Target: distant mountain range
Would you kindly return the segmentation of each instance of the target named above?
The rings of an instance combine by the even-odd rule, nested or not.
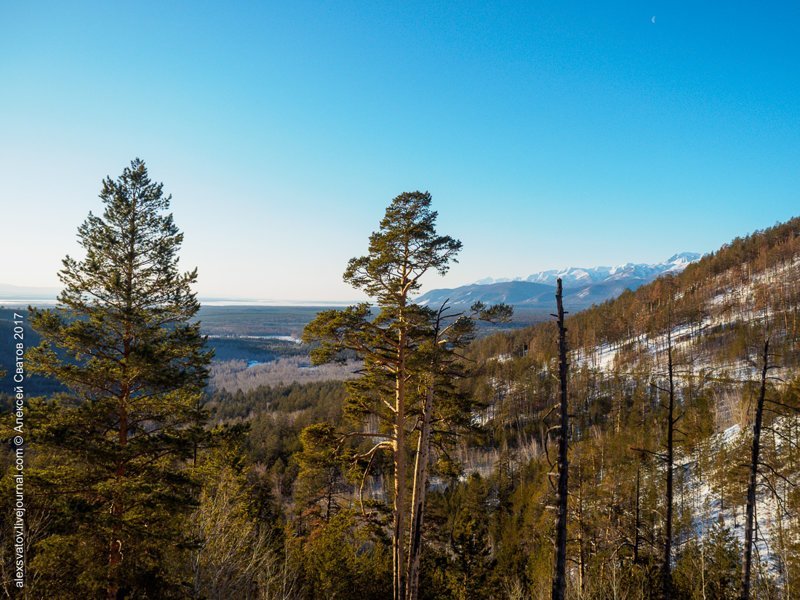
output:
[[[680,273],[687,265],[700,259],[701,254],[686,252],[674,255],[663,262],[655,264],[628,263],[614,268],[601,266],[588,268],[572,267],[561,270],[551,270],[535,273],[525,278],[518,278],[513,280],[486,278],[472,284],[450,289],[438,289],[429,291],[417,299],[418,304],[436,306],[448,299],[452,305],[470,305],[477,301],[492,304],[501,302],[531,309],[552,310],[554,289],[558,278],[562,279],[564,290],[564,300],[573,312],[618,296],[626,289],[633,290],[667,273]]]

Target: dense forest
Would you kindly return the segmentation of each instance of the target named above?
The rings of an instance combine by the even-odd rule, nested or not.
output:
[[[364,254],[344,265],[344,280],[368,296],[371,303],[320,311],[301,333],[320,375],[298,379],[299,350],[275,366],[275,385],[257,385],[236,369],[216,365],[197,318],[196,272],[177,268],[182,235],[169,214],[169,199],[138,159],[118,178],[102,182],[103,216],[90,215],[77,232],[85,257],[65,259],[58,307],[26,315],[37,336],[24,357],[28,373],[53,381],[53,391],[25,401],[25,587],[15,587],[16,560],[7,534],[15,524],[14,397],[2,396],[3,477],[0,481],[0,581],[6,598],[414,599],[792,599],[800,596],[800,218],[734,241],[683,270],[559,321],[478,337],[478,325],[508,322],[512,307],[476,305],[467,311],[414,304],[424,275],[445,274],[461,250],[461,242],[438,231],[429,193],[405,192],[391,201]]]

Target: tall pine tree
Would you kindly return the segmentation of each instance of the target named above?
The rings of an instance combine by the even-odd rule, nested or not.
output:
[[[167,212],[171,198],[163,193],[162,184],[151,181],[144,163],[136,158],[117,180],[104,179],[100,196],[105,207],[102,217],[90,214],[78,231],[78,239],[86,254],[82,261],[66,256],[59,276],[64,286],[56,309],[32,310],[32,326],[42,335],[42,345],[30,351],[30,371],[59,380],[67,391],[60,400],[42,409],[42,420],[35,420],[37,449],[54,457],[52,463],[37,473],[43,497],[55,497],[68,518],[57,520],[57,532],[40,545],[33,565],[51,592],[63,593],[64,564],[78,570],[79,576],[71,575],[68,589],[89,597],[171,597],[183,583],[175,573],[176,553],[184,542],[184,518],[194,501],[197,490],[187,468],[203,418],[198,400],[206,381],[211,354],[194,318],[200,306],[190,286],[196,281],[196,271],[181,273],[177,256],[183,237]]]
[[[406,600],[407,566],[406,542],[410,499],[408,493],[410,436],[420,410],[419,376],[427,371],[430,361],[420,349],[431,338],[433,311],[412,303],[412,295],[421,288],[421,278],[428,272],[446,273],[462,244],[451,237],[438,235],[435,228],[437,213],[430,208],[431,198],[429,193],[413,192],[398,195],[387,208],[379,230],[370,236],[368,255],[351,259],[344,274],[344,280],[376,300],[379,310],[375,316],[367,303],[341,310],[322,311],[304,330],[304,341],[321,343],[311,355],[317,363],[335,359],[344,350],[355,351],[364,361],[362,376],[348,384],[350,416],[377,417],[379,428],[375,431],[354,431],[353,435],[375,440],[374,446],[359,457],[371,460],[375,453],[386,450],[392,455],[394,483],[392,537],[393,599]]]

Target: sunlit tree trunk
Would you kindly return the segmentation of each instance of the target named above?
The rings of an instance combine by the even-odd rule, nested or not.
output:
[[[415,464],[412,499],[411,526],[409,540],[409,564],[407,582],[409,600],[417,600],[419,592],[419,575],[422,541],[421,536],[428,481],[431,427],[434,396],[435,392],[432,380],[427,389],[423,410],[421,428],[418,440]]]

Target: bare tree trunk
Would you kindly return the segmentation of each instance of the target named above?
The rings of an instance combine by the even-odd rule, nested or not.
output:
[[[640,492],[641,464],[637,465],[636,486],[635,513],[635,527],[634,550],[634,564],[639,564],[640,531],[641,524],[640,509]]]
[[[398,363],[395,378],[395,422],[394,429],[395,436],[393,448],[394,460],[394,515],[392,544],[393,554],[393,600],[405,600],[405,542],[404,538],[405,520],[406,472],[406,455],[405,440],[406,434],[405,417],[406,358],[405,353],[407,341],[405,327],[401,324],[398,343]]]
[[[405,494],[406,482],[405,431],[405,387],[403,362],[401,358],[401,366],[398,370],[396,386],[396,415],[394,447],[394,489],[395,493],[394,502],[393,544],[393,572],[394,580],[393,584],[394,600],[405,600],[404,561]],[[405,342],[401,338],[401,345]]]
[[[583,466],[579,462],[578,473],[578,533],[579,555],[579,588],[582,596],[586,594],[586,564],[587,560],[586,543],[584,536],[584,518],[583,503],[584,499],[583,490]]]
[[[419,437],[417,448],[413,486],[408,572],[407,578],[408,594],[408,600],[417,600],[419,592],[419,573],[421,554],[421,536],[428,481],[428,470],[430,450],[430,439],[434,394],[434,384],[432,380],[426,392],[426,397],[423,412],[422,426]]]
[[[558,463],[559,477],[557,491],[557,513],[555,549],[556,553],[555,569],[552,585],[552,600],[564,600],[566,591],[566,560],[567,526],[568,474],[568,410],[567,377],[568,368],[567,355],[566,329],[564,325],[564,314],[562,296],[562,282],[560,277],[557,281],[556,299],[557,303],[557,322],[559,333],[559,368],[560,390],[560,417]]]
[[[768,366],[769,338],[764,343],[761,383],[754,423],[749,482],[747,496],[743,566],[742,600],[749,600],[751,583],[752,551],[754,532],[754,517],[756,498],[756,486],[758,470],[763,409],[766,391],[766,382]]]
[[[663,569],[663,597],[668,600],[672,597],[672,579],[671,566],[672,544],[673,499],[674,429],[676,421],[674,417],[675,399],[671,330],[672,325],[670,320],[667,337],[668,343],[668,420],[666,464],[666,507],[665,530]]]

